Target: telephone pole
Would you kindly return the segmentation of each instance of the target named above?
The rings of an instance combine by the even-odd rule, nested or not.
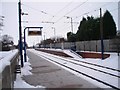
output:
[[[101,39],[101,49],[102,61],[104,58],[104,50],[103,37],[103,22],[102,15],[102,11],[100,7],[100,27]]]

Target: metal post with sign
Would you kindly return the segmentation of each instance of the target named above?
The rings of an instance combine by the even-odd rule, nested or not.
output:
[[[27,62],[26,53],[26,35],[25,31],[27,28],[25,26],[24,33],[24,58],[25,60],[23,61]]]
[[[33,36],[42,35],[42,31],[40,30],[44,27],[25,27],[24,32],[24,56],[25,62],[27,62],[26,51],[26,35],[25,30],[28,29],[28,34],[29,36]],[[39,30],[35,31],[31,30],[33,31],[29,31],[29,29],[41,29]]]

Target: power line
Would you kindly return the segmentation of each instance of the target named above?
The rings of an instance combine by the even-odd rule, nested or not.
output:
[[[48,23],[54,24],[54,22],[46,21],[27,21],[28,24],[28,22],[31,23],[47,23],[50,24]]]
[[[52,15],[44,11],[40,10],[39,10],[28,5],[22,4],[22,5],[32,9],[43,14],[50,15],[48,16],[54,17],[54,15]]]
[[[81,4],[80,4],[68,12],[57,20],[56,23],[60,21],[63,17],[72,12],[87,2],[89,0],[86,0],[86,1]]]
[[[58,15],[58,14],[64,10],[70,5],[71,5],[73,1],[70,2],[65,6],[57,12],[54,16]]]
[[[80,17],[84,15],[88,15],[89,13],[96,12],[96,11],[99,11],[99,9],[96,9],[89,12],[85,13],[79,16],[78,16],[75,18],[74,21],[75,19]],[[115,8],[115,9],[109,10],[110,12],[120,9],[120,7],[119,8]],[[102,5],[102,6],[106,6],[106,5]],[[65,27],[65,28],[68,28],[68,27]],[[70,27],[70,26],[69,26]]]
[[[67,13],[56,21],[55,23],[56,23],[61,20],[64,16],[72,12],[87,2],[89,0],[86,0],[86,1],[80,4]],[[56,16],[55,15],[51,15],[43,11],[41,11],[32,7],[28,6],[29,5],[21,4],[32,9],[41,13],[46,14],[52,16],[52,18]],[[59,11],[59,12],[63,10],[71,4],[73,2],[71,2],[67,4],[64,8]],[[49,27],[48,26],[48,28],[49,28]]]
[[[63,17],[72,12],[87,2],[89,0],[86,0],[86,1],[81,4],[80,4],[74,8],[70,11],[68,12],[57,20],[55,23],[59,22]]]
[[[99,11],[99,8],[102,8],[106,6],[110,5],[110,4],[106,3],[103,5],[95,9],[75,17],[78,18],[84,15],[87,15],[93,12]],[[111,4],[112,4],[112,3]]]
[[[71,3],[72,5],[72,1],[70,2],[57,12],[54,16],[54,17],[53,17],[48,21],[50,21],[55,17],[64,10],[66,9],[64,8],[67,8]]]
[[[36,9],[29,6],[27,7],[30,7],[30,8],[35,10],[39,12],[47,15],[52,16],[52,18],[56,17],[57,14],[59,14],[60,11],[61,12],[71,4],[73,2],[68,3],[65,7],[64,7],[60,10],[58,12],[58,13],[57,13],[54,15],[49,14],[43,11]],[[58,19],[55,23],[59,22],[64,16],[72,12],[87,2],[89,0],[86,0],[86,1],[81,4],[80,4],[68,12],[63,16]],[[87,15],[94,12],[98,11],[100,9],[95,9],[89,12],[87,12],[76,17],[73,19],[76,19],[84,15]],[[108,4],[105,4],[99,7],[103,7],[102,8],[108,5],[111,5],[107,3]],[[114,8],[116,9],[109,10],[112,11],[117,10],[119,8]],[[47,29],[51,27],[51,25],[50,27],[49,25]],[[111,4],[112,4],[112,3],[111,2]],[[26,5],[25,4],[25,6],[26,6]],[[51,20],[50,19],[50,21],[51,21]]]
[[[72,12],[84,4],[89,0],[86,0],[86,1],[80,4],[67,13],[63,16],[65,16],[70,13]]]
[[[93,12],[99,11],[99,8],[103,7],[102,8],[106,6],[113,4],[111,3],[112,4],[105,3],[105,4],[101,6],[96,9],[92,10],[89,12],[87,12],[78,16],[75,17],[75,19],[73,19],[74,21],[77,17],[78,18],[84,15],[87,15]],[[109,11],[113,11],[118,9],[120,8],[116,8],[111,10]]]

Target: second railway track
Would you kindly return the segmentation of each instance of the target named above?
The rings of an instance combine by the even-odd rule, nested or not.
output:
[[[101,70],[94,68],[93,68],[89,66],[88,65],[91,65],[106,69],[113,70],[111,71],[119,72],[119,70],[115,70],[110,68],[110,69],[103,66],[102,66],[95,64],[89,63],[82,61],[78,61],[74,59],[69,59],[71,58],[67,59],[69,58],[66,59],[62,57],[63,58],[56,56],[52,55],[52,58],[54,58],[64,61],[64,63],[58,62],[59,61],[51,59],[48,55],[47,57],[44,55],[40,55],[43,57],[50,60],[51,61],[56,63],[67,68],[72,70],[78,73],[90,78],[99,82],[112,88],[119,90],[119,88],[118,87],[113,85],[110,83],[105,81],[98,78],[96,78],[93,76],[89,74],[87,74],[74,68],[67,65],[65,63],[69,63],[70,65],[70,63],[74,65],[76,67],[81,67],[79,68],[83,67],[88,69],[93,70],[96,72],[102,73],[112,78],[119,79],[120,77],[120,76],[119,76],[115,74],[111,73]],[[83,65],[86,64],[87,64],[87,65]],[[80,63],[77,63],[78,62]],[[85,64],[82,64],[83,63]]]

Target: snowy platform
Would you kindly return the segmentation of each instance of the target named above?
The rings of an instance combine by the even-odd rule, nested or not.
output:
[[[31,72],[33,74],[29,75],[23,76],[23,79],[29,84],[33,86],[37,86],[41,85],[47,88],[100,88],[87,81],[83,79],[68,71],[48,61],[35,54],[31,51],[29,49],[28,53],[29,61],[31,64],[32,69]]]

